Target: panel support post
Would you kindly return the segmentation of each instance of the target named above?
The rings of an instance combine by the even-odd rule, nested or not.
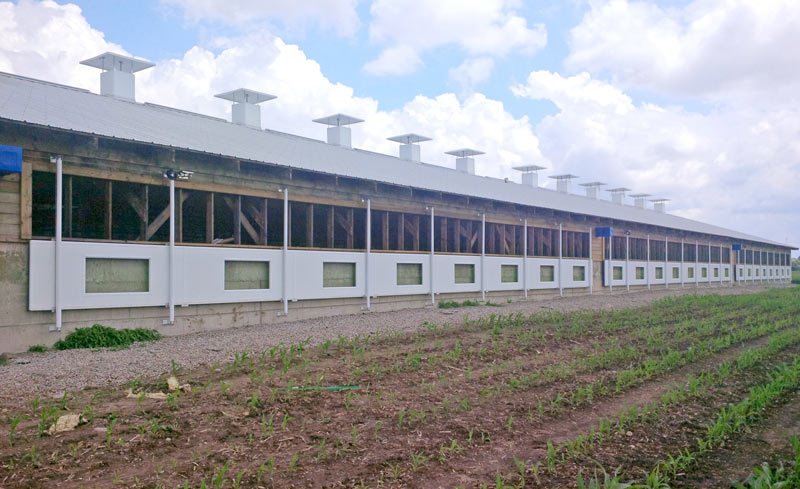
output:
[[[484,273],[485,259],[485,213],[483,213],[481,219],[481,254],[480,263],[481,297],[482,301],[485,301],[485,271]]]
[[[651,285],[650,254],[650,236],[648,232],[647,237],[647,267],[646,269],[647,285],[649,291],[651,289]]]
[[[613,292],[613,270],[612,263],[613,253],[612,246],[613,236],[607,237],[608,241],[608,246],[609,258],[606,262],[606,276],[608,281],[609,287],[609,292]]]
[[[370,287],[370,268],[371,246],[371,203],[370,199],[366,199],[366,215],[365,258],[365,285],[366,309],[369,310],[371,306]]]
[[[563,282],[562,278],[563,274],[562,266],[563,260],[563,246],[562,242],[563,238],[563,227],[562,223],[559,223],[559,237],[558,241],[559,253],[558,258],[558,278],[559,292],[560,296],[563,296]]]
[[[680,270],[681,286],[683,289],[685,281],[684,258],[684,240],[682,237],[681,242],[681,268]]]
[[[629,292],[630,290],[629,278],[630,274],[630,255],[629,251],[630,237],[629,232],[626,232],[626,246],[625,269],[625,273],[626,291]]]
[[[174,326],[175,318],[175,261],[174,257],[175,241],[175,183],[173,179],[169,179],[169,224],[169,249],[168,253],[169,259],[169,305],[169,324]]]
[[[669,259],[668,252],[668,246],[669,242],[668,240],[668,236],[665,232],[665,247],[664,270],[663,275],[665,282],[665,289],[668,289],[668,283],[669,279],[668,270]]]
[[[699,280],[700,276],[699,271],[699,242],[700,241],[696,240],[695,247],[695,284],[697,289],[699,286]]]
[[[52,330],[56,332],[61,332],[62,328],[62,297],[60,284],[61,280],[62,244],[62,218],[63,204],[62,200],[63,186],[63,167],[62,156],[51,157],[51,162],[56,165],[56,196],[55,208],[56,212],[55,221],[54,264],[54,300],[55,326]]]
[[[523,237],[523,294],[524,298],[528,298],[528,286],[527,279],[528,275],[527,271],[528,253],[528,227],[527,218],[524,218],[523,223],[523,230],[524,228]]]
[[[287,317],[288,313],[288,251],[289,229],[289,211],[288,188],[282,189],[283,195],[283,235],[282,258],[282,294],[283,310],[282,315]]]
[[[589,292],[591,296],[593,293],[593,265],[592,246],[592,242],[593,228],[589,226],[589,247],[588,254],[589,258],[588,262],[589,282]]]
[[[435,304],[434,266],[435,258],[435,224],[434,207],[430,207],[430,250],[429,273],[431,304]]]

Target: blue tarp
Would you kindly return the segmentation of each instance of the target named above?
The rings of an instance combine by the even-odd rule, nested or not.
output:
[[[0,145],[0,173],[21,173],[22,169],[22,148],[20,147],[4,145]]]

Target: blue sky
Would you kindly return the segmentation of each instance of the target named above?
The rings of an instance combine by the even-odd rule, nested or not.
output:
[[[244,86],[279,96],[261,108],[264,127],[321,139],[325,136],[311,119],[341,111],[365,119],[353,132],[356,147],[392,154],[398,150],[386,137],[414,131],[434,138],[423,146],[423,161],[452,167],[453,161],[443,152],[465,146],[486,151],[475,164],[478,175],[518,179],[511,166],[527,163],[546,165],[548,174],[574,173],[584,181],[598,180],[671,199],[669,212],[785,242],[800,244],[800,209],[796,189],[800,187],[800,41],[800,11],[795,0],[663,0],[302,0],[17,0],[0,2],[0,70],[98,90],[98,72],[77,62],[109,50],[150,59],[156,66],[137,75],[137,99],[228,118],[229,106],[212,95]]]

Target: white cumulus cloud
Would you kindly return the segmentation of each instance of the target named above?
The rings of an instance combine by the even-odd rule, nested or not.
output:
[[[370,10],[372,18],[369,29],[371,41],[376,44],[386,46],[378,58],[365,66],[366,71],[373,74],[403,74],[412,72],[419,67],[421,54],[435,48],[448,45],[458,46],[470,56],[503,56],[516,51],[532,54],[539,51],[546,45],[547,35],[543,24],[528,25],[527,20],[518,14],[519,2],[514,0],[438,0],[433,2],[422,0],[374,0]],[[401,51],[406,55],[396,59],[395,64],[403,66],[388,70],[380,70],[376,68],[387,65],[389,55]]]

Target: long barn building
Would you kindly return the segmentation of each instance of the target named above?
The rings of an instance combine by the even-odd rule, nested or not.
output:
[[[538,187],[536,166],[521,167],[522,184],[474,175],[474,149],[455,150],[456,170],[420,162],[419,144],[427,138],[411,134],[390,138],[400,143],[400,158],[351,148],[349,124],[362,121],[340,114],[316,120],[328,125],[327,142],[262,129],[259,105],[273,96],[241,88],[218,96],[233,102],[232,121],[134,101],[134,73],[152,65],[141,60],[107,53],[82,63],[101,69],[101,94],[0,72],[0,339],[1,351],[21,351],[33,344],[50,344],[76,327],[97,323],[117,327],[148,327],[172,334],[368,310],[386,310],[421,306],[446,299],[478,298],[496,301],[521,297],[618,292],[657,287],[714,287],[790,282],[790,246],[666,213],[663,200],[649,208],[645,195],[638,194],[634,206],[625,203],[625,189],[614,189],[612,200],[599,199],[600,182],[585,183],[586,196],[570,192],[571,175],[557,175],[557,191]]]

